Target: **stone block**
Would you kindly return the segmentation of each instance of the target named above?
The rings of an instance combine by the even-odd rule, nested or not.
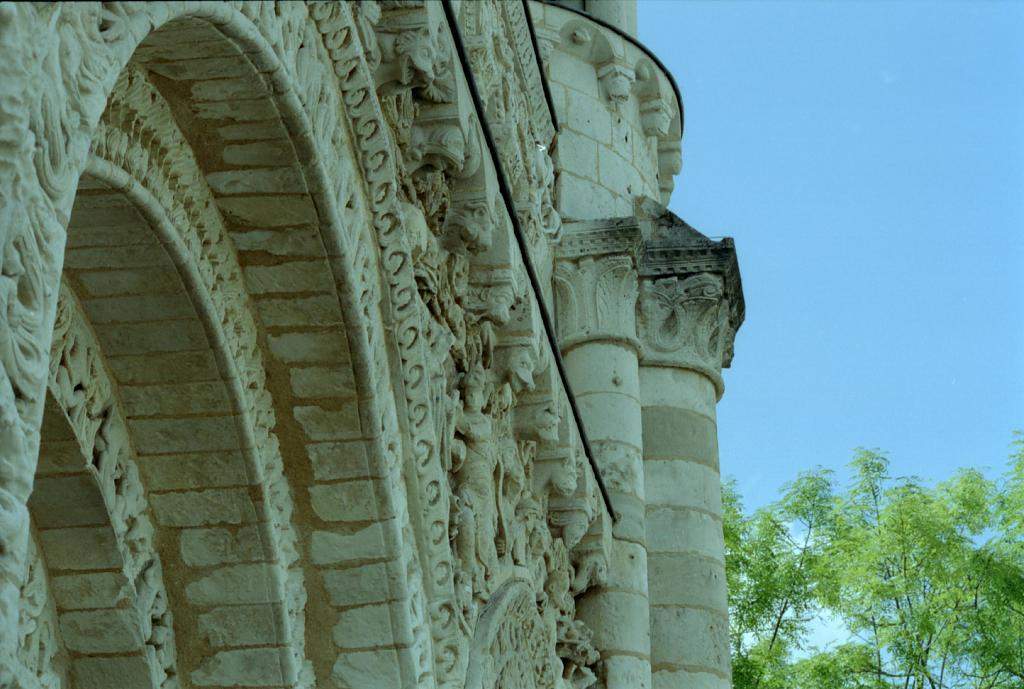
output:
[[[218,417],[203,417],[140,419],[129,419],[128,424],[138,452],[142,454],[158,454],[179,452],[220,451],[235,449],[239,444],[236,432],[236,421],[234,416],[220,416]]]
[[[273,605],[244,605],[242,606],[219,607],[198,616],[198,633],[214,647],[237,646],[259,646],[280,643],[277,617],[282,613]]]
[[[354,440],[346,442],[337,442],[315,443],[307,445],[307,452],[313,468],[314,478],[319,481],[359,478],[378,477],[382,475],[375,463],[371,464],[365,440]]]
[[[306,226],[291,228],[278,228],[266,230],[262,229],[232,232],[232,239],[239,252],[263,252],[275,256],[298,257],[314,257],[323,251],[322,239],[316,227]],[[333,297],[336,304],[337,298]]]
[[[183,530],[180,534],[180,548],[183,561],[190,566],[197,567],[255,561],[268,557],[270,549],[263,541],[262,535],[258,526],[247,526],[234,531],[223,528],[191,529]]]
[[[550,67],[551,81],[564,86],[569,89],[575,90],[596,101],[601,98],[599,84],[594,66],[583,60],[559,50],[553,50],[550,55]]]
[[[703,415],[714,421],[716,417],[717,394],[713,383],[707,376],[690,370],[670,367],[640,365],[641,398],[644,406],[661,407],[673,407],[689,410]]]
[[[685,508],[692,508],[717,515],[721,515],[721,482],[717,472],[706,465],[694,462],[671,460],[648,460],[644,461],[645,482],[648,508],[662,506]]]
[[[108,526],[44,530],[39,533],[40,543],[48,564],[52,570],[93,570],[117,568],[121,566],[121,557],[113,530]]]
[[[598,144],[592,139],[581,134],[567,130],[558,136],[558,144],[555,150],[558,168],[569,171],[578,176],[586,178],[592,181],[598,181]]]
[[[584,596],[577,603],[578,616],[589,624],[594,633],[594,643],[598,648],[605,649],[612,653],[618,652],[646,656],[651,642],[651,630],[649,622],[649,604],[646,596],[629,592],[599,589]],[[614,625],[596,621],[614,620]]]
[[[266,326],[300,326],[315,324],[323,326],[332,325],[339,325],[343,322],[336,296],[331,295],[299,297],[280,299],[264,299],[257,302],[260,316]]]
[[[557,205],[564,221],[605,218],[616,217],[618,206],[615,196],[608,190],[598,184],[566,172],[562,172],[558,178],[556,185]]]
[[[385,602],[393,597],[399,575],[399,565],[395,563],[375,563],[348,568],[322,570],[323,582],[332,606],[345,607],[370,603]]]
[[[250,99],[255,95],[259,95],[269,90],[260,75],[251,74],[233,78],[216,78],[192,84],[191,89],[192,96],[195,101],[226,101],[242,99]]]
[[[265,98],[261,99],[195,102],[192,107],[196,117],[200,119],[219,120],[225,120],[239,122],[253,122],[275,118],[278,114],[273,102]]]
[[[327,565],[378,558],[390,554],[386,551],[383,531],[385,522],[379,522],[347,531],[315,531],[312,535],[310,552],[314,563],[318,565]]]
[[[81,196],[76,198],[68,224],[69,230],[75,230],[74,234],[78,234],[83,230],[87,231],[94,227],[139,228],[146,225],[146,222],[132,203],[121,193]],[[81,244],[68,242],[68,248],[77,248]],[[122,242],[133,244],[150,242]],[[144,235],[147,233],[136,233]]]
[[[641,411],[638,400],[625,394],[614,392],[597,392],[577,397],[577,404],[587,429],[591,442],[604,441],[623,443],[635,449],[638,457],[641,453],[642,442]]]
[[[293,368],[290,372],[291,387],[295,396],[302,398],[348,397],[354,395],[356,391],[354,376],[350,367],[319,367]]]
[[[305,183],[298,169],[293,167],[274,167],[276,168],[247,169],[213,172],[206,174],[207,182],[214,193],[221,196],[266,193],[279,193],[283,194],[302,193],[306,191]]]
[[[116,689],[152,689],[151,673],[148,661],[144,655],[138,655],[111,657],[76,657],[71,662],[71,676],[75,689],[111,689],[111,678],[116,678]]]
[[[253,197],[217,197],[216,202],[218,207],[230,222],[243,227],[285,227],[315,223],[317,219],[316,211],[308,197],[302,196],[257,196]]]
[[[394,516],[391,514],[378,512],[384,506],[379,499],[379,489],[372,480],[355,480],[347,482],[311,486],[309,490],[313,510],[321,520],[330,522],[339,521],[368,521]]]
[[[565,125],[577,132],[584,133],[601,143],[610,143],[612,132],[612,116],[605,104],[604,99],[598,96],[589,96],[570,87],[567,91],[567,116],[564,121]]]
[[[98,485],[91,474],[81,473],[80,474],[37,478],[29,502],[33,521],[37,528],[45,528],[82,526],[101,526],[109,523],[110,519],[107,509]]]
[[[119,295],[165,293],[180,290],[182,285],[180,277],[171,265],[161,266],[157,265],[141,269],[99,270],[93,271],[79,271],[76,275],[77,280],[81,283],[84,289],[84,296],[101,297]]]
[[[211,572],[206,576],[188,584],[186,588],[186,596],[192,604],[204,606],[213,606],[235,604],[247,604],[276,602],[282,600],[282,591],[272,572],[274,565],[265,563],[226,566]]]
[[[98,572],[56,576],[52,577],[50,581],[51,592],[59,609],[64,610],[87,609],[117,607],[129,600],[133,594],[127,578],[121,572]]]
[[[653,689],[676,689],[681,686],[690,689],[732,689],[732,683],[728,677],[708,672],[693,672],[683,669],[658,669],[653,674]]]
[[[104,352],[112,356],[186,351],[203,349],[209,346],[205,331],[197,320],[170,321],[143,323],[111,324],[97,329],[96,333]]]
[[[288,135],[278,121],[269,121],[267,122],[259,122],[228,124],[217,128],[217,133],[224,141],[250,141],[280,139]]]
[[[140,622],[134,609],[128,608],[114,609],[70,611],[59,614],[62,639],[69,650],[79,653],[123,653],[141,649],[144,641]]]
[[[650,585],[650,598],[653,605],[674,605],[714,609],[725,615],[727,611],[727,596],[724,565],[720,559],[709,558],[693,552],[653,553],[649,555]]]
[[[164,493],[151,493],[149,500],[159,523],[165,526],[180,527],[189,527],[219,524],[235,524],[250,523],[256,521],[256,511],[247,489],[237,488],[233,489],[215,489],[199,491]]]
[[[208,453],[191,453],[146,457],[140,458],[139,465],[140,471],[149,490],[187,489],[244,485],[249,483],[245,458],[239,450]]]
[[[153,72],[169,79],[191,81],[210,79],[237,78],[252,74],[252,68],[247,60],[241,55],[231,55],[227,56],[190,59],[171,62],[150,63],[147,67]]]
[[[652,665],[670,664],[685,667],[692,671],[705,671],[728,677],[730,665],[728,627],[727,618],[717,613],[689,608],[653,606],[651,610],[651,634],[660,641],[652,650]]]
[[[643,595],[647,595],[648,585],[648,567],[646,550],[642,545],[616,540],[613,544],[611,551],[611,559],[605,586],[609,589],[631,591]]]
[[[220,651],[207,658],[191,674],[192,683],[198,686],[230,687],[243,686],[251,687],[278,686],[286,684],[283,668],[288,649],[277,647]]]
[[[331,671],[331,678],[338,689],[363,689],[367,687],[401,687],[401,678],[397,653],[392,650],[377,650],[375,651],[352,651],[340,654]]]
[[[76,440],[67,440],[53,441],[47,440],[48,435],[45,427],[42,432],[43,441],[40,448],[40,453],[37,468],[37,475],[41,476],[52,473],[68,473],[82,471],[86,465],[86,460]],[[61,415],[60,420],[67,426]],[[46,417],[44,415],[44,425]]]
[[[123,385],[193,382],[220,380],[220,373],[213,352],[209,349],[169,353],[152,353],[130,356],[108,356],[107,362],[116,380]]]
[[[634,404],[639,406],[640,396],[637,357],[634,349],[619,342],[591,341],[573,348],[564,355],[566,370],[573,384],[573,391],[577,398],[597,392],[622,394],[634,400]],[[632,319],[623,319],[623,323],[629,324]]]
[[[721,560],[724,552],[724,544],[721,521],[707,514],[684,508],[656,507],[649,507],[647,511],[647,520],[648,550],[650,554],[659,553],[675,553],[690,551]]]
[[[151,294],[98,298],[82,300],[81,305],[92,323],[99,324],[140,321],[152,321],[195,318],[195,311],[191,302],[184,293],[159,293]]]
[[[294,152],[291,143],[284,139],[227,145],[222,150],[222,156],[223,162],[230,165],[249,166],[273,166],[282,164],[292,159]]]
[[[333,332],[292,332],[276,335],[269,335],[268,340],[272,354],[283,362],[290,363],[332,363],[344,360],[347,356],[347,344],[339,333]]]
[[[282,264],[267,266],[262,265],[246,266],[243,271],[250,292],[257,294],[267,293],[308,292],[313,291],[328,292],[334,288],[333,278],[325,261],[291,261]]]
[[[163,248],[158,245],[138,244],[124,246],[79,248],[68,250],[65,257],[64,269],[71,270],[140,268],[169,265],[169,259]]]
[[[708,417],[688,410],[671,407],[647,406],[642,409],[644,458],[654,460],[681,460],[698,462],[718,471],[718,459],[717,426]]]
[[[631,689],[650,689],[650,662],[648,658],[624,654],[603,654],[602,664],[607,687],[627,687]]]
[[[309,439],[315,441],[344,440],[361,437],[358,403],[353,402],[343,405],[338,409],[328,409],[318,406],[299,406],[294,408],[293,412],[296,419]]]
[[[185,382],[178,384],[165,384],[157,386],[121,386],[120,391],[125,414],[130,417],[183,415],[188,414],[224,414],[232,410],[225,383],[218,381],[205,381],[203,382]]]
[[[642,191],[638,173],[632,164],[631,159],[627,160],[607,146],[599,146],[599,181],[601,185],[618,194],[632,196]]]
[[[411,639],[406,635],[402,638],[397,638],[393,630],[391,605],[387,603],[373,604],[343,610],[338,615],[338,620],[332,631],[332,639],[336,647],[346,649],[360,649],[410,643]]]

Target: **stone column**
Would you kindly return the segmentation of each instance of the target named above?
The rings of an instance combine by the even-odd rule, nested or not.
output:
[[[637,35],[637,0],[587,0],[585,4],[586,11],[592,15],[610,24],[634,37]]]
[[[635,222],[609,221],[566,224],[555,270],[556,299],[561,351],[599,470],[605,482],[618,519],[614,526],[610,560],[606,580],[580,597],[577,603],[578,616],[591,628],[603,662],[603,686],[612,689],[648,689],[650,685],[650,612],[647,583],[641,414],[635,312],[638,285],[637,262],[641,235]]]
[[[642,260],[638,324],[644,351],[640,370],[652,636],[653,689],[729,689],[731,674],[715,404],[724,392],[720,369],[729,365],[734,334],[742,319],[743,303],[731,240],[713,243],[682,223],[666,232],[664,225],[655,231]]]

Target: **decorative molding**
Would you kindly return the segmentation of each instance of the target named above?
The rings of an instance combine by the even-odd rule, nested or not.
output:
[[[585,342],[605,340],[623,342],[638,349],[639,345],[636,335],[635,308],[637,296],[637,265],[642,238],[639,227],[634,220],[627,218],[593,222],[573,223],[566,226],[557,254],[554,276],[559,339],[563,352]]]
[[[731,239],[711,240],[659,205],[648,200],[641,200],[636,204],[647,239],[640,263],[640,299],[637,311],[640,337],[644,347],[642,365],[690,368],[705,374],[713,381],[720,397],[725,388],[719,370],[731,365],[735,334],[744,319],[744,299],[734,244]]]

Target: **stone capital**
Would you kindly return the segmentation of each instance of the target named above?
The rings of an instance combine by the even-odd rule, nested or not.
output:
[[[735,334],[744,319],[744,301],[733,240],[726,238],[716,241],[706,237],[669,211],[651,202],[638,203],[638,214],[646,240],[639,267],[640,284],[637,311],[638,331],[643,350],[641,365],[686,368],[702,373],[712,380],[720,397],[724,390],[720,369],[731,365]]]
[[[559,341],[563,352],[586,342],[597,341],[619,342],[640,351],[636,335],[635,311],[638,293],[638,266],[642,245],[642,232],[634,217],[566,224],[557,252],[554,279]]]

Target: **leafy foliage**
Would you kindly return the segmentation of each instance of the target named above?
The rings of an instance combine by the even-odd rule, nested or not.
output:
[[[891,477],[888,458],[879,451],[858,450],[851,465],[855,479],[845,490],[838,490],[831,472],[807,472],[785,487],[780,500],[746,517],[734,482],[723,486],[724,520],[734,685],[738,689],[1024,689],[1024,439],[1018,434],[1007,473],[1001,480],[990,480],[976,470],[961,470],[950,480],[930,488],[917,479]],[[850,636],[848,643],[825,650],[807,648],[811,623],[823,613],[842,622]]]

